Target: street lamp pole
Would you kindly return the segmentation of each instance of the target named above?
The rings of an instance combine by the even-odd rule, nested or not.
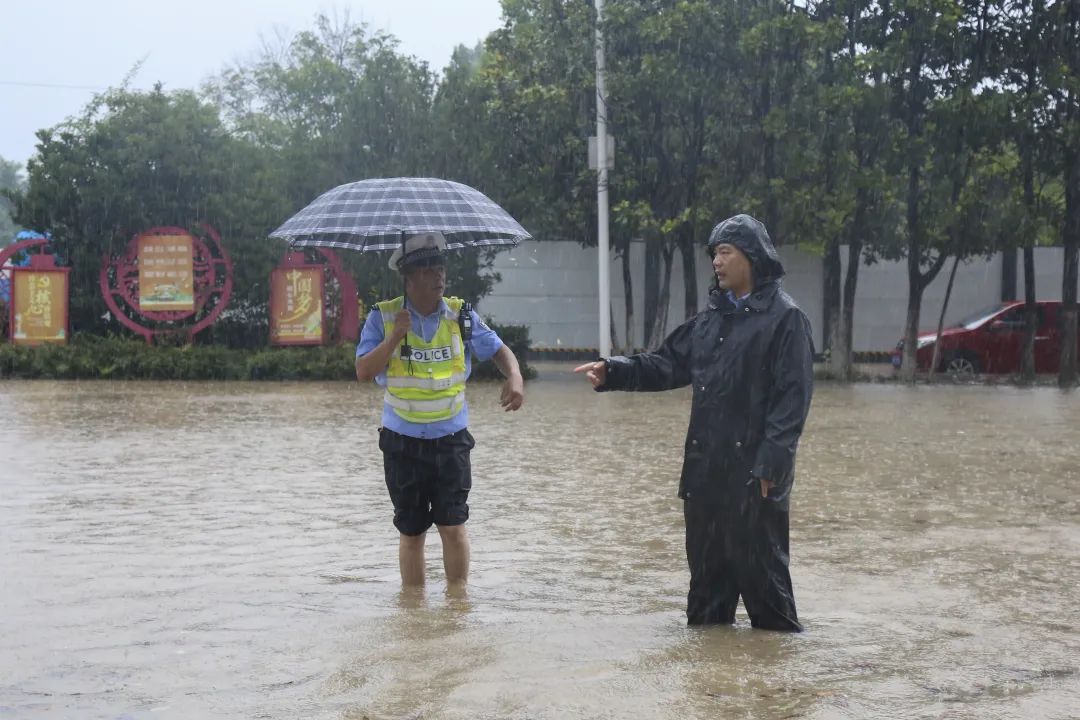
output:
[[[598,257],[599,351],[601,357],[608,357],[611,351],[610,306],[609,217],[607,115],[605,92],[605,74],[604,41],[602,31],[603,0],[595,0],[596,16],[596,111],[597,131],[596,152],[598,171],[597,200],[598,212]]]

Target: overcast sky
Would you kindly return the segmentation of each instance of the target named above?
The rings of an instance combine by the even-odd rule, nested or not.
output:
[[[80,111],[95,91],[118,85],[137,61],[145,60],[132,86],[147,89],[160,80],[166,89],[197,88],[202,80],[232,62],[251,57],[260,46],[260,36],[271,38],[280,30],[292,33],[313,27],[315,16],[321,11],[331,15],[348,13],[351,19],[391,33],[399,39],[401,51],[429,62],[434,70],[442,70],[457,44],[473,45],[499,26],[501,13],[498,0],[195,0],[5,0],[0,16],[0,157],[24,164],[34,151],[36,129],[55,125]]]

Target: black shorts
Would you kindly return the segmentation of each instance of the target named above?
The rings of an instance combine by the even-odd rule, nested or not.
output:
[[[469,514],[467,500],[471,485],[470,451],[476,443],[466,428],[450,435],[434,439],[412,438],[381,427],[379,444],[384,456],[385,480],[394,509],[394,524],[402,534],[413,536],[422,534],[434,524],[446,526],[461,525],[467,521]]]

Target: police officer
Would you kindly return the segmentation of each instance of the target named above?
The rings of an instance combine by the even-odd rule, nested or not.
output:
[[[449,586],[466,582],[471,554],[465,525],[469,515],[468,497],[471,486],[470,451],[475,443],[468,429],[468,408],[464,393],[474,357],[481,361],[492,359],[505,377],[500,402],[505,411],[517,411],[524,402],[523,380],[515,355],[461,298],[443,297],[446,286],[446,241],[442,233],[432,232],[412,236],[391,256],[390,265],[405,277],[405,296],[378,303],[366,320],[356,352],[356,376],[361,383],[373,380],[385,388],[379,445],[384,457],[385,480],[394,509],[394,524],[400,533],[399,566],[404,586],[423,585],[425,573],[424,547],[427,530],[434,524],[438,529],[443,545],[443,562]]]

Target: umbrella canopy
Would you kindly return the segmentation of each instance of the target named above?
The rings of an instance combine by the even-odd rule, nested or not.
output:
[[[446,180],[430,178],[387,178],[363,180],[339,186],[323,194],[271,233],[270,237],[287,239],[292,247],[323,247],[351,249],[361,251],[390,250],[401,247],[405,237],[426,232],[441,232],[446,239],[448,249],[515,244],[531,236],[513,217],[482,193],[466,185]]]

